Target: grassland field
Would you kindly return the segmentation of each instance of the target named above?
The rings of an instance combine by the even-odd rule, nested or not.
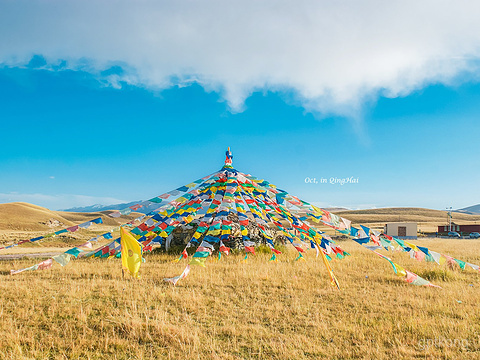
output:
[[[341,240],[338,244],[352,255],[342,260],[334,259],[331,264],[341,286],[340,291],[332,287],[322,261],[315,257],[315,250],[307,251],[306,261],[295,261],[295,252],[285,252],[276,263],[267,261],[271,255],[259,253],[243,263],[243,254],[224,256],[219,262],[209,259],[206,268],[194,266],[189,276],[174,287],[162,279],[181,274],[187,262],[171,263],[176,255],[146,254],[140,279],[122,278],[120,259],[74,259],[65,268],[55,263],[50,270],[29,271],[10,276],[10,270],[28,267],[42,260],[24,258],[0,261],[0,359],[340,359],[480,359],[480,316],[477,308],[480,295],[480,273],[468,268],[464,270],[413,260],[406,253],[381,251],[397,263],[440,286],[436,288],[416,287],[397,277],[389,263],[350,240]],[[25,203],[0,204],[0,245],[37,236],[102,215],[106,223],[68,235],[0,251],[0,255],[53,252],[62,252],[137,216],[133,214],[117,219],[108,218],[102,213],[85,214],[57,212]],[[379,230],[388,221],[416,221],[421,229],[433,229],[446,221],[445,211],[405,208],[344,211],[338,213],[357,224],[362,223]],[[463,240],[420,238],[414,243],[480,265],[479,240]],[[478,223],[480,216],[453,214],[459,223]]]
[[[5,359],[153,359],[157,358],[174,359],[410,359],[480,359],[480,316],[477,308],[480,291],[480,274],[472,270],[451,269],[431,263],[418,262],[404,253],[388,253],[397,263],[439,285],[442,289],[413,286],[396,277],[390,264],[352,241],[342,241],[339,245],[353,255],[342,260],[333,259],[331,263],[342,290],[332,289],[324,266],[313,250],[306,253],[306,261],[295,262],[295,252],[280,254],[278,263],[268,262],[268,254],[252,255],[246,264],[242,263],[243,255],[224,256],[218,263],[211,258],[205,268],[195,266],[188,277],[180,281],[175,287],[163,282],[163,278],[180,274],[187,263],[172,263],[173,255],[145,255],[146,261],[141,268],[141,279],[122,278],[120,259],[80,259],[72,261],[64,269],[56,263],[51,270],[30,271],[11,276],[9,270],[31,266],[36,260],[28,259],[0,262],[0,358]],[[422,245],[476,264],[480,263],[479,240],[418,240]]]

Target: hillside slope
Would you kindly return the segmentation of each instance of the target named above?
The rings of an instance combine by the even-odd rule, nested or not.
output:
[[[125,209],[131,206],[136,205],[142,202],[142,200],[134,201],[133,202],[116,204],[112,205],[105,205],[97,204],[89,206],[81,207],[76,207],[60,211],[65,212],[75,212],[79,213],[90,212],[88,213],[97,212],[103,212],[109,210],[120,210]],[[145,206],[138,209],[138,212],[141,213],[146,214],[157,209],[160,205],[154,203],[149,206]]]
[[[480,204],[476,204],[478,205],[475,205],[464,208],[457,210],[456,211],[468,214],[473,214],[480,215]]]
[[[0,204],[0,232],[4,233],[21,231],[24,232],[46,233],[59,230],[66,227],[77,225],[81,223],[101,216],[105,224],[101,225],[96,225],[97,229],[107,229],[129,221],[140,215],[139,213],[134,213],[118,218],[111,218],[105,214],[109,212],[80,213],[57,211],[53,211],[43,207],[21,202]]]
[[[434,227],[438,225],[446,224],[448,220],[446,211],[435,210],[422,208],[383,208],[379,209],[355,210],[335,212],[336,214],[346,218],[357,224],[364,224],[375,223],[377,224],[389,222],[416,222],[420,224],[430,225],[429,230],[433,231]],[[452,212],[452,221],[458,224],[469,224],[477,222],[480,222],[480,215],[473,215],[456,212]]]
[[[74,225],[73,219],[68,219],[62,216],[58,213],[45,208],[27,203],[19,202],[14,203],[0,204],[0,230],[11,230],[34,231],[44,231],[56,227]]]

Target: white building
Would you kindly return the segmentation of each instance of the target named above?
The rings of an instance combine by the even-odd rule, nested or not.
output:
[[[417,223],[409,222],[404,222],[402,223],[389,223],[385,224],[384,229],[384,233],[390,236],[394,236],[403,239],[417,239]]]

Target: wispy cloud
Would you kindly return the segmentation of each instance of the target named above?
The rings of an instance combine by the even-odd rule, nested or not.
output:
[[[11,192],[13,193],[0,193],[0,203],[19,202],[26,202],[41,206],[54,210],[85,206],[96,204],[109,205],[127,202],[123,200],[109,197],[100,197],[71,194],[65,194],[51,195],[36,193],[30,194],[26,194]]]
[[[380,95],[394,97],[403,95],[432,83],[453,83],[464,73],[471,75],[475,72],[480,53],[480,3],[471,1],[339,1],[262,1],[252,0],[230,1],[105,1],[29,1],[4,2],[0,3],[0,61],[12,65],[26,64],[33,54],[43,54],[49,64],[59,64],[63,59],[68,62],[57,67],[80,69],[96,73],[116,88],[126,82],[156,90],[198,82],[208,90],[220,92],[234,111],[241,111],[246,98],[254,91],[268,90],[294,94],[293,101],[312,111],[357,117],[364,103],[374,101]],[[123,71],[101,72],[119,64]]]

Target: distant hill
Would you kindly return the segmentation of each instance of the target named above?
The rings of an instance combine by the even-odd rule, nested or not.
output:
[[[94,212],[110,210],[120,210],[137,204],[141,201],[134,201],[134,202],[109,205],[96,204],[82,207],[75,207],[67,209],[61,210],[59,211],[72,212]]]
[[[447,213],[446,211],[421,208],[379,208],[375,209],[361,210],[339,211],[337,214],[342,216],[357,223],[374,223],[397,222],[422,222],[435,223],[439,225],[443,224],[447,222]],[[480,220],[480,216],[473,214],[455,212],[452,214],[453,220],[457,223],[467,223]]]
[[[105,227],[115,226],[119,223],[129,221],[140,214],[134,213],[115,219],[108,216],[105,213],[97,211],[93,212],[71,212],[53,211],[43,207],[21,202],[0,204],[0,231],[16,230],[23,231],[47,231],[53,229],[57,230],[66,227],[78,224],[99,217],[103,218]]]
[[[340,207],[333,207],[329,208],[321,208],[329,212],[338,213],[336,212],[344,211],[348,211],[351,209]]]
[[[0,204],[0,229],[7,230],[45,231],[50,228],[49,223],[55,223],[59,226],[71,226],[75,224],[68,219],[51,210],[38,206],[26,203],[18,202],[13,203]]]
[[[140,201],[135,201],[127,203],[123,203],[110,205],[106,205],[96,204],[88,206],[82,207],[76,207],[68,209],[62,210],[60,211],[69,212],[78,212],[82,213],[87,212],[96,212],[112,210],[121,210],[137,204],[143,200],[138,200]],[[153,206],[143,207],[137,210],[137,212],[146,214],[157,209],[160,205],[156,204],[151,205]]]
[[[471,214],[480,215],[480,204],[475,205],[471,206],[462,209],[456,210],[456,212],[460,212],[468,214]]]

